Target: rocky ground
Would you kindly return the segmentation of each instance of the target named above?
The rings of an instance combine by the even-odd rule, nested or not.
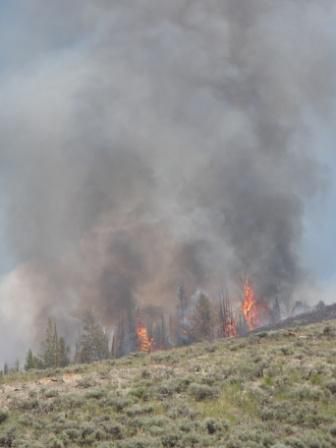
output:
[[[336,447],[336,320],[316,324],[261,332],[246,337],[198,344],[190,347],[149,354],[135,354],[126,358],[85,366],[72,366],[64,370],[12,374],[1,379],[0,387],[0,447],[59,448],[65,447],[132,448],[158,447],[169,448],[179,447],[278,448],[323,448]]]

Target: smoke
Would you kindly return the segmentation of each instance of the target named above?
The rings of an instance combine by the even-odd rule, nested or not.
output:
[[[117,313],[138,303],[173,305],[177,286],[183,283],[191,290],[215,288],[237,282],[240,276],[248,275],[254,282],[260,296],[269,299],[279,294],[288,301],[305,277],[300,254],[305,202],[324,186],[310,122],[328,124],[332,111],[332,99],[335,93],[335,6],[333,1],[287,0],[199,0],[79,1],[55,3],[33,0],[19,7],[12,19],[20,29],[3,29],[9,46],[19,42],[19,48],[6,53],[7,69],[1,72],[0,103],[0,161],[6,225],[5,238],[17,268],[4,283],[0,309],[8,330],[8,346],[15,349],[34,339],[47,314],[58,318],[64,330],[71,333],[82,308],[92,308],[107,325],[113,322]],[[27,311],[24,316],[13,311],[22,304]]]

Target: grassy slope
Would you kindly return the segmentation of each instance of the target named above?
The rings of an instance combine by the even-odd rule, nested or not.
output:
[[[148,355],[138,354],[123,359],[86,366],[73,366],[67,369],[49,372],[36,372],[7,377],[0,386],[0,446],[60,448],[58,447],[132,447],[136,448],[149,447],[252,447],[336,447],[336,320],[301,328],[252,335],[247,338],[199,344],[190,347]]]

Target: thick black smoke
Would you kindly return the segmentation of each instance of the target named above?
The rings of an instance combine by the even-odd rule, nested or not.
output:
[[[172,305],[178,284],[184,283],[190,290],[220,287],[247,275],[254,281],[260,295],[268,300],[279,293],[288,300],[305,276],[299,256],[305,203],[322,185],[310,123],[328,122],[335,90],[336,43],[334,29],[336,9],[333,1],[285,0],[146,0],[49,2],[34,0],[17,10],[16,41],[8,30],[7,42],[19,42],[21,48],[7,54],[8,67],[1,74],[0,157],[8,246],[18,268],[6,281],[2,302],[3,320],[16,322],[20,336],[10,339],[17,345],[34,337],[34,328],[49,315],[56,315],[68,330],[83,308],[93,308],[106,323],[111,323],[120,309],[133,307],[135,302]],[[23,305],[29,316],[19,316],[13,311]]]

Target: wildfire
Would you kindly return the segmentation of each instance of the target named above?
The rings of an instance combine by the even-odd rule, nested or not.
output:
[[[225,337],[236,337],[238,334],[236,321],[233,318],[231,319],[225,323],[224,334]]]
[[[257,303],[254,290],[251,284],[247,281],[246,281],[243,288],[244,298],[242,305],[242,311],[249,330],[253,330],[257,325],[258,318],[257,313]]]
[[[252,285],[249,281],[246,281],[243,289],[244,299],[242,305],[242,311],[249,330],[257,328],[270,319],[270,311],[268,306],[264,303],[257,301],[256,297],[255,292]]]
[[[148,331],[146,327],[142,324],[138,324],[137,329],[138,348],[140,352],[148,353],[151,352],[153,344],[153,339],[149,337]]]

